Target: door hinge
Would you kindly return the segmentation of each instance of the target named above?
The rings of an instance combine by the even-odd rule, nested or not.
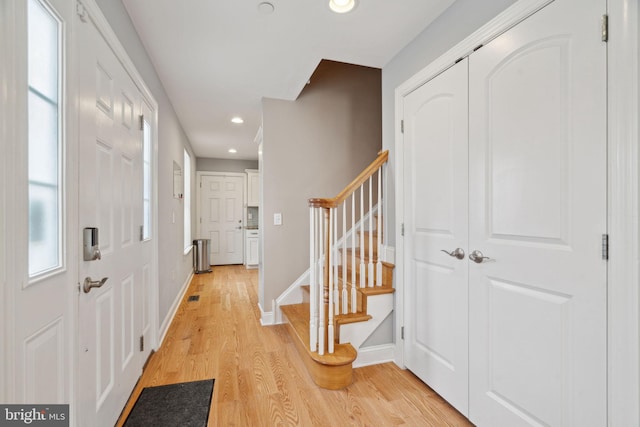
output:
[[[404,120],[401,120],[401,133],[404,133]]]
[[[602,234],[602,244],[601,242],[602,258],[604,260],[608,260],[609,258],[609,235],[607,234]]]
[[[140,115],[139,118],[139,122],[140,130],[143,131],[144,129],[144,115]]]
[[[139,240],[142,241],[144,240],[144,226],[142,225],[140,226],[139,227]]]
[[[405,340],[404,339],[404,326],[402,326],[401,329],[401,339]]]
[[[607,14],[603,14],[601,20],[601,38],[603,42],[608,42],[608,16]]]
[[[140,337],[140,351],[143,352],[144,350],[144,337],[142,334]]]
[[[404,236],[405,233],[404,228],[404,223],[402,223],[401,226],[401,236]]]

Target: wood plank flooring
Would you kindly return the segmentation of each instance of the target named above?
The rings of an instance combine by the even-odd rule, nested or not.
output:
[[[465,418],[411,373],[400,369],[392,363],[354,369],[354,383],[345,389],[337,391],[319,389],[311,380],[284,325],[261,327],[257,296],[258,270],[247,270],[242,266],[213,267],[213,272],[194,277],[160,349],[152,356],[116,426],[122,425],[143,387],[214,378],[215,382],[209,426],[470,426]],[[199,302],[187,302],[190,295],[199,295]]]

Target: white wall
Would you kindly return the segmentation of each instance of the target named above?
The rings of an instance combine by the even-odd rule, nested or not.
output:
[[[158,220],[159,270],[159,319],[162,324],[179,292],[192,270],[192,262],[191,253],[184,255],[183,250],[183,200],[173,199],[173,162],[176,161],[184,170],[183,151],[186,147],[191,156],[191,171],[192,195],[195,182],[196,158],[185,133],[140,39],[137,34],[121,0],[95,0],[100,8],[158,103],[158,204],[159,216]],[[192,223],[195,224],[195,197],[192,197]],[[192,234],[196,228],[192,225]]]
[[[388,236],[387,244],[395,246],[395,197],[394,191],[395,183],[395,175],[401,171],[396,162],[395,151],[395,105],[394,90],[402,83],[422,69],[515,2],[515,0],[458,0],[391,60],[382,70],[383,136],[383,149],[390,151],[389,161],[387,201],[388,210],[385,219]]]

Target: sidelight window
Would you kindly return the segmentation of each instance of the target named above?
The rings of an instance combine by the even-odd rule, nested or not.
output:
[[[29,256],[29,277],[34,277],[58,268],[62,265],[62,162],[61,57],[62,53],[61,32],[61,23],[52,10],[38,0],[28,0],[28,168]]]

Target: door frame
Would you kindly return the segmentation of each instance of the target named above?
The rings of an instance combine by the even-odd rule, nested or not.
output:
[[[207,171],[196,171],[196,218],[196,239],[201,237],[201,232],[201,181],[203,176],[228,176],[241,177],[243,181],[242,189],[243,193],[242,200],[243,217],[242,224],[243,228],[242,239],[242,253],[243,265],[245,262],[245,236],[244,227],[246,223],[247,191],[247,174],[239,172],[229,172]]]
[[[610,425],[640,425],[640,293],[638,287],[640,276],[638,261],[640,240],[639,213],[639,138],[640,90],[639,53],[640,7],[636,0],[607,0],[609,27],[607,76],[608,96],[608,213],[607,224],[609,237],[608,286],[607,344],[608,362],[608,420]],[[406,314],[407,296],[404,291],[404,243],[401,236],[404,216],[403,147],[402,121],[404,117],[403,98],[418,87],[450,67],[460,58],[468,56],[478,46],[491,40],[554,0],[521,0],[507,9],[396,88],[395,93],[395,150],[396,172],[395,201],[396,217],[395,232],[397,237],[396,252],[396,316],[395,337],[401,337]],[[403,341],[395,339],[395,363],[404,368]],[[598,26],[594,24],[594,36],[598,36]]]
[[[0,315],[3,325],[0,329],[0,385],[0,402],[9,402],[13,397],[11,390],[15,390],[14,379],[11,374],[14,361],[7,343],[13,342],[14,336],[13,331],[14,311],[9,301],[13,301],[14,292],[9,283],[15,283],[14,258],[12,249],[16,242],[14,228],[7,225],[13,224],[16,216],[15,208],[11,208],[10,201],[15,199],[15,190],[7,184],[8,180],[15,175],[15,158],[14,147],[16,139],[16,109],[3,109],[0,119],[0,152],[2,169],[0,173],[0,224],[2,228],[0,232],[0,296],[3,300],[0,304]],[[5,91],[5,95],[1,102],[15,105],[17,98],[15,86],[11,83],[15,81],[16,70],[15,51],[18,47],[15,38],[16,31],[15,6],[14,2],[0,2],[0,85]]]

